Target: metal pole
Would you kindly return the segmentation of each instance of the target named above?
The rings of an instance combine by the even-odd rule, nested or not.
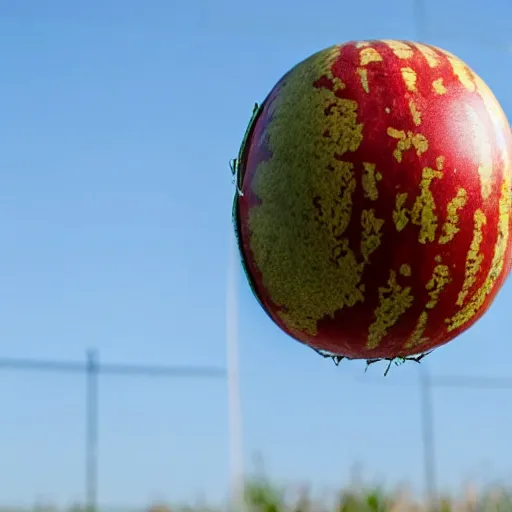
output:
[[[97,494],[98,440],[98,380],[99,366],[97,353],[93,350],[87,350],[86,373],[86,435],[85,446],[86,456],[85,485],[86,507],[87,512],[97,512]]]
[[[424,452],[424,466],[425,488],[427,496],[427,502],[430,510],[435,510],[436,507],[437,493],[434,432],[433,407],[431,392],[431,380],[424,363],[419,366],[421,410],[422,433]]]
[[[239,374],[238,325],[237,290],[237,279],[238,275],[237,260],[238,254],[234,234],[230,229],[229,258],[226,297],[226,336],[228,403],[229,443],[230,503],[232,512],[242,512],[245,508],[244,468],[243,451],[242,421]]]

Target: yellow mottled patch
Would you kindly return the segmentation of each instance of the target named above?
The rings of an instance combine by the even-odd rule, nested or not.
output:
[[[475,91],[475,85],[472,79],[473,75],[471,72],[463,62],[457,59],[457,61],[450,59],[454,73],[459,79],[463,86],[468,90],[472,92]]]
[[[405,68],[401,68],[401,71],[402,77],[406,86],[408,90],[412,92],[416,91],[417,74],[416,73],[412,68],[408,67],[403,67]]]
[[[382,40],[382,42],[386,44],[389,48],[391,48],[393,52],[398,58],[403,59],[408,59],[412,57],[414,53],[412,47],[405,43],[400,41],[388,40]]]
[[[376,348],[387,333],[390,328],[394,326],[400,317],[409,309],[413,302],[413,297],[411,294],[411,287],[402,287],[397,281],[397,276],[395,271],[391,270],[387,286],[378,288],[379,300],[379,304],[375,310],[375,320],[369,327],[368,338],[366,346],[370,350]]]
[[[486,216],[479,208],[474,215],[474,228],[472,241],[466,258],[465,273],[465,277],[462,289],[459,293],[456,303],[458,306],[462,306],[471,288],[474,284],[484,258],[484,255],[480,253],[480,246],[483,240],[483,226],[487,223]]]
[[[323,223],[325,213],[329,216],[332,221],[331,229],[334,236],[339,237],[344,233],[351,219],[352,207],[352,195],[356,188],[356,179],[353,170],[353,166],[352,162],[336,161],[332,163],[332,172],[339,187],[340,193],[340,197],[333,197],[329,194],[328,187],[334,184],[327,182],[325,187],[319,187],[320,196],[319,194],[318,204],[322,213],[319,219]]]
[[[445,223],[443,225],[443,234],[439,237],[438,244],[445,244],[451,241],[460,230],[458,226],[459,219],[458,212],[461,209],[467,204],[467,193],[465,189],[459,188],[455,197],[451,199],[447,206],[447,214]]]
[[[392,215],[397,231],[401,231],[405,228],[409,221],[410,211],[406,208],[404,206],[407,199],[408,195],[407,193],[398,193],[396,196],[396,205]]]
[[[381,229],[385,221],[376,217],[374,208],[367,210],[362,210],[361,218],[362,230],[361,249],[361,253],[365,262],[369,263],[369,257],[380,245],[382,236]]]
[[[493,167],[491,162],[481,163],[478,167],[478,171],[481,181],[481,185],[482,189],[481,191],[483,199],[487,199],[490,195],[492,191],[492,175]]]
[[[411,266],[407,264],[402,264],[400,267],[399,272],[402,276],[409,277],[411,276],[412,272]]]
[[[474,74],[474,78],[478,93],[482,99],[492,122],[496,136],[497,148],[505,165],[504,174],[508,174],[510,171],[509,165],[512,160],[512,154],[509,146],[506,141],[506,137],[509,132],[509,123],[505,114],[490,88],[485,83],[478,75]]]
[[[426,287],[430,299],[426,305],[426,309],[433,309],[437,305],[441,293],[444,289],[451,281],[448,265],[439,264],[435,266],[431,279],[427,282]],[[440,259],[436,262],[441,263]]]
[[[448,59],[452,68],[454,74],[458,79],[463,86],[468,90],[472,92],[476,90],[475,84],[473,78],[473,74],[466,64],[457,57],[451,53],[441,49],[440,50]]]
[[[499,205],[499,212],[498,231],[493,258],[489,272],[484,283],[474,294],[462,309],[461,309],[451,318],[445,320],[448,325],[447,329],[448,333],[462,326],[469,321],[479,312],[487,297],[493,290],[496,283],[503,270],[505,259],[506,251],[510,235],[509,230],[510,217],[511,213],[510,206],[510,197],[511,179],[510,174],[507,173],[502,184]]]
[[[438,217],[435,213],[436,207],[433,195],[429,188],[434,178],[440,179],[444,176],[442,172],[425,166],[422,172],[422,179],[420,183],[420,193],[417,197],[411,211],[411,220],[413,224],[420,226],[419,239],[420,243],[433,242],[435,238]]]
[[[365,66],[371,63],[376,62],[382,62],[383,60],[382,56],[378,53],[376,49],[371,47],[366,47],[361,50],[360,55],[360,65]]]
[[[391,127],[387,129],[387,134],[391,137],[398,140],[396,149],[394,150],[393,155],[398,162],[402,161],[403,152],[413,148],[416,150],[416,154],[419,156],[428,150],[428,141],[424,135],[420,134],[414,134],[410,131],[406,132],[402,130],[398,130]]]
[[[382,174],[376,171],[376,165],[372,163],[363,162],[363,167],[362,184],[365,198],[372,200],[378,200],[378,193],[377,182],[382,179]]]
[[[481,186],[481,195],[484,200],[488,198],[492,191],[492,180],[493,162],[492,155],[493,145],[488,131],[482,123],[478,114],[471,105],[466,105],[466,111],[471,121],[470,127],[473,133],[473,144],[477,147],[479,163],[478,170]]]
[[[438,170],[442,170],[444,169],[445,157],[443,156],[438,156],[436,159],[436,166]]]
[[[438,56],[434,50],[428,46],[418,43],[414,43],[414,45],[420,52],[424,56],[428,63],[431,68],[435,68],[439,63]]]
[[[361,84],[366,93],[370,93],[368,78],[368,73],[367,69],[363,68],[357,68],[356,73],[360,76]]]
[[[325,71],[324,76],[328,78],[332,83],[334,92],[342,91],[342,90],[346,89],[346,84],[338,77],[333,74],[332,70],[332,66],[338,58],[341,46],[337,45],[326,51],[333,52],[326,56],[329,65],[327,70]],[[311,56],[315,58],[315,55]]]
[[[251,209],[249,216],[250,248],[256,265],[262,276],[262,283],[271,300],[280,310],[279,314],[288,329],[316,335],[318,320],[331,316],[340,308],[352,306],[364,300],[361,280],[365,262],[359,260],[343,234],[352,216],[352,194],[356,186],[353,164],[339,160],[346,154],[357,150],[363,138],[363,124],[358,122],[358,105],[354,100],[341,99],[328,89],[312,87],[318,79],[331,73],[331,67],[339,55],[339,47],[333,47],[309,57],[293,69],[286,78],[279,92],[269,106],[269,121],[266,131],[271,158],[259,164],[251,184],[253,192],[262,202]]]
[[[441,264],[441,259],[436,257],[436,260],[439,264],[435,266],[431,279],[427,283],[425,287],[428,292],[429,300],[424,308],[426,308],[419,316],[415,329],[405,344],[403,348],[410,348],[421,344],[429,340],[423,336],[428,320],[428,309],[433,309],[438,303],[440,295],[444,289],[451,281],[451,279],[448,266]]]
[[[447,91],[447,90],[444,84],[443,78],[439,78],[439,79],[434,80],[432,84],[433,91],[440,95],[444,95]]]
[[[424,337],[423,336],[424,331],[428,322],[428,313],[424,310],[420,315],[414,330],[404,346],[404,348],[409,348],[420,345],[429,339]]]
[[[409,108],[415,125],[418,126],[421,124],[421,113],[413,100],[409,100]]]
[[[338,77],[330,76],[327,74],[328,77],[331,78],[331,79],[333,83],[333,91],[336,92],[342,90],[344,90],[346,88],[346,84],[342,82],[342,80]]]
[[[366,41],[360,41],[355,44],[356,48],[362,48],[370,46],[370,43]]]

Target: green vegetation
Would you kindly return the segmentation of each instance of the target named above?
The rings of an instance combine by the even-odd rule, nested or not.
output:
[[[442,497],[429,509],[426,504],[414,499],[404,491],[388,493],[380,489],[354,490],[341,491],[334,503],[327,504],[315,499],[305,490],[298,493],[293,497],[283,489],[280,489],[265,482],[252,482],[247,485],[246,492],[246,510],[241,512],[512,512],[512,491],[504,489],[494,489],[479,494],[467,491],[463,497]],[[202,506],[188,507],[184,506],[178,507],[165,504],[155,504],[147,508],[145,512],[225,512],[220,510]],[[56,508],[45,506],[34,508],[31,512],[58,512]],[[72,506],[66,512],[88,512],[87,509],[77,506]],[[6,508],[0,508],[0,512],[28,512],[19,510]],[[117,508],[116,512],[124,512]],[[125,509],[129,512],[137,511]]]
[[[264,481],[248,483],[246,490],[246,510],[240,512],[512,512],[512,490],[494,489],[479,494],[467,491],[463,497],[442,497],[430,508],[404,491],[398,491],[394,493],[388,493],[378,488],[362,490],[345,490],[340,492],[335,500],[328,504],[312,497],[306,490],[298,493],[293,497],[283,489],[275,487]],[[222,512],[205,507],[187,507],[175,508],[165,505],[155,505],[146,512]]]
[[[512,512],[512,492],[501,489],[495,489],[479,495],[467,492],[465,497],[456,498],[442,497],[429,509],[425,504],[415,500],[404,492],[387,493],[380,489],[368,489],[364,491],[341,491],[335,503],[329,506],[313,501],[306,491],[294,500],[285,500],[285,493],[267,484],[253,483],[248,486],[246,496],[247,496],[248,512],[371,512],[425,512],[429,511],[442,512]]]

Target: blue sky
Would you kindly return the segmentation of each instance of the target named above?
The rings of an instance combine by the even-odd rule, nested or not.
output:
[[[225,364],[225,295],[232,188],[228,162],[236,154],[254,102],[262,100],[280,76],[299,60],[324,47],[344,40],[382,37],[416,39],[413,4],[405,0],[350,2],[327,0],[300,3],[290,0],[235,1],[91,0],[85,3],[56,0],[5,0],[0,7],[0,226],[1,250],[0,325],[0,356],[80,359],[88,347],[99,349],[103,361],[178,364]],[[311,482],[317,491],[346,483],[353,463],[361,463],[365,477],[392,485],[405,480],[421,491],[423,483],[417,371],[414,365],[396,368],[384,382],[381,368],[373,367],[364,377],[364,365],[355,363],[336,368],[285,336],[266,317],[241,278],[240,295],[240,333],[245,452],[249,469],[254,452],[262,453],[266,471],[280,481]],[[227,484],[227,406],[225,382],[106,378],[101,379],[100,428],[100,500],[104,503],[138,505],[157,499],[223,499]],[[0,372],[0,478],[3,503],[21,504],[40,499],[63,503],[83,499],[84,387],[83,378]],[[512,391],[434,390],[439,481],[443,488],[454,488],[469,478],[481,484],[510,475],[510,398]],[[460,55],[489,83],[509,115],[512,111],[512,55],[504,50],[512,11],[509,0],[478,1],[428,1],[425,40]],[[511,345],[506,319],[512,289],[509,282],[488,314],[471,331],[427,358],[431,373],[510,376]]]

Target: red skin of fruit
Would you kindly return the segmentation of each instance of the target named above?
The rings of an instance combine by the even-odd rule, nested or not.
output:
[[[478,76],[456,57],[434,47],[407,42],[369,41],[351,42],[319,52],[296,66],[277,83],[261,106],[240,153],[241,195],[237,200],[237,218],[240,250],[251,285],[264,310],[285,333],[314,348],[354,359],[408,357],[445,344],[473,325],[488,309],[509,273],[512,261],[510,195],[512,164],[512,136],[508,122],[493,95]]]

